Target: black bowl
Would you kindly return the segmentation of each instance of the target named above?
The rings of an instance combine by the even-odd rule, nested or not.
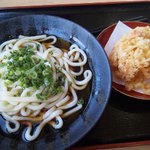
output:
[[[77,24],[65,19],[53,16],[39,15],[31,15],[29,16],[24,16],[18,17],[4,21],[0,23],[0,43],[1,43],[9,39],[16,38],[20,35],[31,35],[48,34],[52,34],[72,43],[73,42],[71,37],[76,37],[82,43],[78,43],[81,48],[85,51],[88,57],[88,62],[89,66],[92,71],[93,75],[91,88],[89,94],[86,105],[84,108],[71,123],[61,129],[56,131],[49,129],[44,129],[43,135],[33,142],[27,143],[22,140],[20,136],[16,135],[11,136],[7,135],[0,131],[0,147],[1,149],[5,147],[7,149],[15,148],[22,149],[32,148],[39,149],[43,148],[44,149],[64,149],[69,147],[83,137],[95,124],[98,120],[102,114],[105,108],[108,101],[111,89],[111,73],[109,63],[106,55],[103,49],[95,38],[86,30]]]

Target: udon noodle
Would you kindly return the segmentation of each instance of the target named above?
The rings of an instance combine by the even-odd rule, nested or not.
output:
[[[54,129],[60,129],[63,125],[63,118],[67,117],[73,114],[81,109],[83,105],[80,99],[79,101],[76,90],[83,90],[91,79],[92,77],[92,72],[89,70],[84,70],[84,66],[87,61],[87,57],[84,51],[80,49],[78,45],[72,44],[68,50],[63,49],[56,46],[57,38],[54,36],[41,35],[37,36],[24,36],[20,35],[17,39],[13,39],[5,42],[0,45],[0,113],[5,120],[5,126],[9,133],[14,133],[19,130],[21,124],[25,124],[28,127],[25,131],[25,140],[30,141],[35,140],[39,135],[41,131],[46,124],[50,124]],[[34,123],[38,123],[38,124],[32,133]],[[83,76],[81,81],[78,78],[79,76]],[[78,71],[75,71],[76,66]]]

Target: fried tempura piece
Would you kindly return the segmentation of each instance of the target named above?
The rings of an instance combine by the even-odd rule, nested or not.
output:
[[[125,81],[125,85],[128,90],[130,90],[133,88],[137,87],[131,84],[140,84],[145,80],[150,79],[150,26],[145,26],[147,27],[137,27],[130,32],[121,37],[120,39],[115,45],[109,57],[110,63],[112,67],[113,71],[115,71],[115,74],[121,79]]]

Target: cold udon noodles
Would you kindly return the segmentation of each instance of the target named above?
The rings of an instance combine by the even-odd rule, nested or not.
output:
[[[80,49],[78,45],[72,44],[68,50],[58,47],[54,44],[57,42],[57,38],[54,36],[41,35],[37,36],[31,36],[29,37],[20,35],[17,39],[13,39],[5,42],[0,45],[0,113],[5,120],[5,126],[9,133],[14,133],[18,131],[21,125],[21,124],[25,124],[27,127],[24,134],[27,141],[31,141],[36,139],[39,135],[44,126],[47,124],[51,125],[55,129],[60,129],[63,125],[63,119],[73,114],[81,109],[83,105],[82,100],[78,98],[76,91],[85,89],[88,83],[92,77],[92,72],[89,70],[85,70],[84,67],[87,61],[87,57],[84,51]],[[39,123],[32,133],[34,123]],[[78,76],[83,76],[82,80],[78,80]],[[78,71],[74,71],[76,67],[78,67]]]

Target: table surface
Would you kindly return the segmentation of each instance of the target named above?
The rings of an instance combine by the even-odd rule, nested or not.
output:
[[[83,147],[83,148],[87,146],[92,148],[93,147],[97,148],[98,147],[106,148],[106,147],[116,147],[118,144],[120,147],[124,144],[119,145],[118,143],[130,143],[133,145],[143,144],[148,145],[150,142],[150,101],[142,101],[127,97],[121,94],[114,90],[112,90],[109,102],[101,118],[97,123],[93,129],[80,141],[74,146],[75,149]],[[110,5],[95,5],[91,6],[65,7],[42,8],[26,9],[2,10],[0,10],[0,21],[17,16],[33,14],[41,14],[54,15],[62,17],[73,21],[81,25],[90,31],[91,31],[99,27],[103,28],[112,24],[120,20],[127,20],[139,16],[143,16],[150,19],[150,3],[132,3],[128,4],[120,5],[122,4]],[[12,139],[11,147],[15,149],[16,147],[15,140]],[[0,144],[0,149],[4,146],[2,140]],[[127,146],[132,146],[129,144],[125,144]],[[143,141],[148,140],[147,143]],[[5,146],[7,150],[7,145],[5,145]]]
[[[127,3],[132,2],[136,3],[137,2],[150,2],[150,0],[70,0],[72,1],[68,0],[10,0],[12,1],[8,0],[0,0],[0,9],[4,9],[9,8],[9,9],[22,8],[41,7],[45,7],[50,6],[48,7],[61,6],[67,6],[84,5],[90,5],[105,4],[122,3]]]

